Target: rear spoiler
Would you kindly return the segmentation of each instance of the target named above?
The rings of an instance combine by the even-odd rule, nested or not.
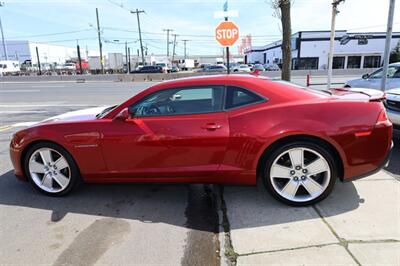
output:
[[[345,95],[349,95],[353,94],[358,93],[368,96],[370,102],[382,101],[387,98],[385,92],[378,90],[374,89],[360,88],[336,88],[331,90],[337,94]]]

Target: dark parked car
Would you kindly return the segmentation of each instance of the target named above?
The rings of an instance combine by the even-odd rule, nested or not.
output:
[[[143,67],[139,69],[132,72],[130,73],[164,73],[164,72],[161,66],[143,66]]]

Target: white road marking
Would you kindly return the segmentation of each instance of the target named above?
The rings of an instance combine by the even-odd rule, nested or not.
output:
[[[84,104],[56,104],[58,103],[50,104],[36,104],[28,103],[26,104],[0,104],[0,108],[8,108],[33,107],[90,107],[94,105]]]
[[[0,90],[0,93],[29,93],[40,92],[40,90]]]
[[[48,113],[48,111],[35,111],[37,110],[25,111],[18,110],[16,111],[0,111],[0,114],[12,114],[27,113]]]
[[[67,87],[64,85],[32,85],[29,87],[36,88],[56,88]]]
[[[33,125],[39,123],[39,121],[35,122],[24,122],[16,123],[10,126],[13,127],[28,127]]]

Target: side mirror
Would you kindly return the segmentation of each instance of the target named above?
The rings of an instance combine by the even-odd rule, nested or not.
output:
[[[362,79],[368,79],[369,78],[369,74],[363,74],[362,77]]]
[[[123,121],[125,121],[130,118],[130,114],[128,108],[125,108],[119,112],[114,118],[114,120]]]

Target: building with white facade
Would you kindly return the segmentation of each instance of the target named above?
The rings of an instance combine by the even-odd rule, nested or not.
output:
[[[62,64],[71,59],[77,58],[77,51],[76,47],[69,47],[58,45],[49,44],[43,43],[33,42],[26,40],[8,40],[4,43],[6,43],[7,54],[8,60],[16,60],[22,63],[27,60],[31,60],[33,64],[37,64],[37,59],[36,48],[37,46],[39,57],[41,64]],[[91,56],[98,55],[98,53],[93,51],[87,51],[80,47],[81,56],[83,59]],[[5,57],[2,46],[0,46],[0,56],[1,60],[5,60]]]
[[[344,30],[335,32],[334,50],[333,69],[373,68],[380,67],[383,63],[383,57],[386,34],[385,32],[357,33],[350,33]],[[328,65],[330,35],[330,31],[303,31],[293,34],[291,43],[292,49],[292,69],[327,69]],[[264,46],[253,46],[245,51],[245,63],[280,64],[282,61],[281,40]],[[400,32],[394,32],[392,36],[391,49],[394,49],[400,40]]]

